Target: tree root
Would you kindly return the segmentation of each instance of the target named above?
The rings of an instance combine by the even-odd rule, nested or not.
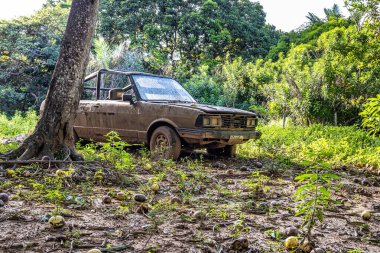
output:
[[[70,148],[64,145],[60,145],[59,148],[55,148],[53,154],[51,144],[46,143],[41,136],[35,133],[25,139],[21,146],[9,152],[4,154],[0,154],[0,158],[6,160],[28,161],[36,157],[33,161],[55,161],[55,160],[59,161],[63,160],[68,162],[79,161],[84,161],[83,156],[76,152],[74,148]]]
[[[69,163],[78,164],[84,164],[99,163],[99,161],[77,161],[59,160],[50,160],[45,159],[41,160],[14,160],[0,161],[0,165],[4,165],[23,164],[34,164],[32,163],[47,164],[49,163],[54,164],[71,164]]]

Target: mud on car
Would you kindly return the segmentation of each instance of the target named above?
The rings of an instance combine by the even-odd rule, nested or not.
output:
[[[173,78],[138,72],[125,72],[113,70],[102,69],[85,77],[85,86],[82,98],[80,102],[74,126],[75,135],[79,138],[86,140],[105,141],[105,135],[111,131],[117,131],[122,140],[132,144],[146,144],[151,151],[164,150],[164,157],[177,159],[182,149],[193,149],[206,148],[209,153],[222,156],[233,156],[236,152],[236,145],[261,136],[260,132],[256,130],[258,119],[255,113],[237,109],[200,104]]]

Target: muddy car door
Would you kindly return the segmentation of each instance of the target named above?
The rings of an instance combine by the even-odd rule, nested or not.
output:
[[[75,127],[79,137],[81,137],[98,141],[105,141],[106,139],[105,135],[111,131],[117,131],[123,140],[133,143],[137,142],[137,129],[133,127],[138,110],[132,101],[123,101],[123,95],[126,94],[132,95],[134,94],[129,77],[127,75],[115,73],[102,73],[100,79],[100,85],[98,100],[81,100],[78,111]]]
[[[115,101],[105,100],[97,103],[92,106],[92,113],[89,114],[89,116],[92,126],[93,124],[94,139],[101,140],[105,140],[104,136],[111,131],[116,131],[123,140],[132,143],[136,143],[138,135],[137,134],[136,122],[138,119],[137,115],[138,113],[137,106],[133,104],[128,101]]]

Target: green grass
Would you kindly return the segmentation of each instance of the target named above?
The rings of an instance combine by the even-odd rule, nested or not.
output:
[[[35,111],[28,111],[23,115],[22,113],[18,112],[11,118],[10,119],[4,114],[0,113],[0,138],[3,137],[12,137],[16,135],[24,133],[26,134],[33,130],[37,122],[38,117]]]
[[[380,138],[371,136],[371,135],[355,126],[341,127],[314,125],[307,127],[292,126],[284,128],[276,125],[265,125],[258,128],[263,134],[261,139],[256,141],[251,141],[239,147],[239,154],[244,157],[267,157],[289,159],[293,162],[299,163],[306,160],[311,161],[325,161],[335,166],[350,165],[361,167],[368,165],[376,168],[380,168]]]
[[[269,157],[289,160],[298,163],[307,160],[311,161],[322,160],[335,166],[346,165],[352,165],[362,167],[368,165],[376,168],[380,168],[380,138],[372,136],[365,131],[355,126],[343,127],[338,127],[317,125],[313,125],[309,127],[291,126],[284,128],[277,125],[263,125],[258,128],[263,134],[261,140],[251,141],[239,147],[239,155],[246,157]],[[5,138],[32,131],[37,121],[38,117],[34,111],[30,111],[24,114],[17,113],[11,118],[7,118],[4,114],[0,114],[0,138]],[[6,146],[0,144],[0,153],[15,147]]]

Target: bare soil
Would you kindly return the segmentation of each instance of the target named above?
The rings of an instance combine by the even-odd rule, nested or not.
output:
[[[151,162],[138,163],[131,173],[120,176],[114,173],[110,167],[101,163],[94,165],[72,165],[75,171],[73,175],[64,179],[64,192],[66,200],[56,202],[62,207],[57,210],[65,217],[66,225],[61,228],[52,228],[47,221],[49,214],[57,209],[57,205],[41,197],[33,186],[33,182],[45,182],[47,176],[54,177],[57,166],[46,167],[28,166],[32,176],[26,177],[21,175],[7,178],[4,172],[0,179],[1,192],[7,192],[12,196],[4,207],[0,207],[0,252],[86,252],[91,249],[98,248],[103,252],[287,252],[283,246],[286,228],[293,226],[300,228],[303,219],[294,215],[295,202],[292,196],[299,183],[294,181],[294,177],[303,171],[299,165],[284,165],[273,159],[220,159],[205,156],[202,162],[196,162],[199,154],[185,161],[175,163]],[[338,202],[332,202],[325,214],[324,222],[313,229],[313,239],[316,246],[331,252],[380,252],[380,209],[379,177],[354,168],[337,168],[334,172],[341,176],[333,193],[333,198]],[[248,187],[246,183],[252,173],[261,171],[261,177],[253,177],[253,185],[259,181],[263,185],[255,188]],[[159,183],[160,190],[156,193],[150,189],[152,182],[164,170],[164,176]],[[372,210],[372,218],[366,222],[359,216],[364,209]],[[135,193],[142,193],[148,198],[143,205],[134,200]],[[98,181],[94,180],[95,170],[104,169],[104,178]],[[101,199],[106,195],[112,196],[111,204],[104,204]],[[116,193],[121,191],[125,195],[125,200],[116,200]],[[173,197],[178,197],[181,203],[173,205]],[[78,196],[83,199],[76,202],[71,199]],[[302,229],[299,229],[299,237],[303,236]],[[141,158],[135,154],[135,162]],[[248,240],[248,246],[244,243]]]

